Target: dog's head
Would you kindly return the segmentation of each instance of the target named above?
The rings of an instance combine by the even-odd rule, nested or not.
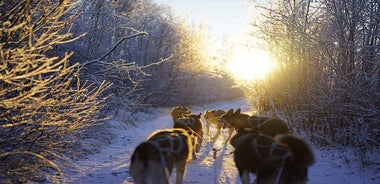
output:
[[[173,120],[178,120],[176,119],[181,118],[187,115],[190,115],[192,113],[189,107],[187,106],[176,106],[175,108],[174,106],[171,112],[171,113]]]
[[[228,110],[228,111],[221,116],[220,117],[218,120],[219,123],[223,123],[223,128],[228,128],[226,127],[231,126],[235,127],[236,126],[235,123],[235,118],[236,118],[241,114],[241,110],[239,107],[234,113],[233,109]]]

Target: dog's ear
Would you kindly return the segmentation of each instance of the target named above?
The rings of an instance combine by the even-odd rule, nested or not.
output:
[[[229,115],[233,114],[233,109],[231,108],[232,109],[228,110],[226,114]]]
[[[198,120],[199,119],[201,118],[201,114],[203,113],[199,113],[197,116]]]
[[[240,114],[241,112],[241,108],[238,108],[235,112],[234,114]]]

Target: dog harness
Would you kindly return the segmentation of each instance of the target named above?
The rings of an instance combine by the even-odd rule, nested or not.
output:
[[[191,120],[190,123],[192,124],[196,123],[195,122],[194,118],[189,118],[190,117],[186,118],[182,118],[178,120],[182,120],[181,121],[177,121],[176,123],[180,123],[181,124],[187,128],[189,129],[186,130],[189,130],[195,135],[201,139],[203,140],[205,139],[201,136],[190,127],[188,125],[187,121],[185,120]]]
[[[158,151],[160,155],[161,162],[164,168],[167,180],[168,181],[170,181],[170,173],[168,169],[164,154],[164,152],[168,152],[176,154],[177,154],[181,153],[179,152],[185,147],[183,146],[184,142],[183,138],[179,133],[175,132],[166,132],[168,133],[164,133],[164,135],[158,135],[161,137],[153,137],[153,140],[149,140],[149,141]],[[165,146],[161,146],[167,141],[169,141],[170,146],[169,147]],[[178,144],[177,149],[175,149],[175,142],[179,143]]]
[[[185,126],[193,133],[198,137],[203,140],[205,139],[201,136],[191,128],[186,124],[184,123],[182,124]]]
[[[285,151],[286,153],[281,156],[282,160],[281,165],[278,169],[276,176],[276,178],[274,184],[279,184],[281,176],[282,175],[286,159],[289,157],[289,154],[287,153],[287,149],[280,147],[273,141],[272,141],[271,145],[266,145],[258,144],[257,139],[258,141],[259,137],[257,137],[253,139],[252,143],[254,150],[256,154],[259,158],[261,160],[263,160],[263,156],[260,153],[259,148],[269,148],[268,153],[268,157],[272,156],[275,149],[282,151]]]
[[[274,118],[269,118],[263,122],[260,122],[261,118],[262,117],[257,116],[258,120],[258,122],[256,126],[258,128],[259,128],[264,125],[268,122]],[[251,119],[251,116],[247,117],[247,122],[249,123]],[[249,125],[253,126],[250,124],[249,124]]]
[[[160,152],[168,152],[176,154],[179,154],[180,152],[184,147],[183,145],[184,141],[181,135],[178,134],[180,133],[175,132],[171,132],[169,133],[165,133],[159,137],[154,137],[154,139],[148,141]],[[169,147],[161,145],[168,141],[170,143]],[[176,141],[178,143],[177,145],[177,149],[174,148],[176,147],[175,145]]]
[[[281,165],[278,169],[275,182],[274,184],[279,184],[280,180],[281,177],[285,166],[285,163],[287,159],[288,157],[289,159],[289,155],[290,154],[286,153],[282,156],[282,161]]]
[[[259,148],[269,148],[268,155],[268,156],[272,156],[275,149],[283,151],[288,151],[284,148],[280,147],[274,142],[271,143],[271,145],[266,145],[258,144],[257,140],[260,138],[254,138],[252,142],[253,147],[256,154],[259,158],[261,160],[263,160],[263,158],[259,151]]]

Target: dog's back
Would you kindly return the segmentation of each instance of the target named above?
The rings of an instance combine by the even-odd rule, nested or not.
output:
[[[281,134],[285,134],[289,133],[289,130],[285,122],[281,120],[276,118],[264,117],[254,116],[250,116],[248,119],[248,123],[250,127],[255,128],[261,133],[269,136],[274,137],[277,135]]]
[[[199,151],[198,147],[201,145],[198,146],[198,142],[196,138],[198,136],[195,133],[194,129],[193,131],[194,124],[194,120],[191,118],[181,118],[175,122],[173,128],[178,128],[186,130],[191,136],[191,140],[192,144],[195,149],[193,151],[193,158],[196,159],[197,159],[196,153],[194,152],[199,152]]]
[[[207,111],[206,109],[204,116],[205,120],[209,123],[217,123],[219,117],[222,116],[225,112],[226,111],[220,110],[213,110]]]
[[[274,139],[268,136],[263,135],[243,130],[245,129],[239,129],[237,134],[231,139],[231,144],[235,147],[234,158],[235,163],[243,183],[249,183],[249,172],[256,174],[256,183],[303,183],[307,181],[307,173],[308,167],[314,163],[314,157],[310,148],[305,141],[293,135],[288,134],[278,135]]]
[[[170,155],[170,156],[175,162],[181,160],[186,160],[186,162],[189,162],[191,158],[189,152],[192,151],[193,147],[192,146],[191,137],[188,133],[188,132],[182,129],[172,128],[174,129],[159,130],[155,132],[148,138],[148,142],[150,142],[156,146],[161,151],[165,152],[165,154]]]
[[[288,151],[289,156],[285,157],[279,157],[273,156],[268,158],[263,162],[256,179],[256,183],[278,183],[301,184],[306,184],[308,177],[308,167],[314,164],[315,160],[311,149],[305,141],[300,138],[290,134],[279,135],[275,137],[275,142],[278,144],[282,144],[286,146]]]
[[[234,113],[232,108],[229,111],[221,116],[221,120],[224,122],[224,126],[229,125],[233,126],[237,129],[242,128],[246,128],[254,130],[258,133],[260,133],[273,137],[280,134],[285,134],[289,133],[289,130],[285,122],[279,119],[266,117],[252,116],[245,114],[241,113],[241,109],[237,109]]]
[[[275,137],[275,141],[279,144],[283,144],[287,146],[291,154],[293,164],[300,168],[306,168],[312,165],[315,161],[313,153],[311,149],[307,143],[302,139],[291,134],[282,134],[284,135],[279,135]]]
[[[197,137],[195,152],[199,152],[200,150],[200,148],[204,138],[203,137],[203,126],[201,120],[201,114],[198,115],[192,114],[188,115],[187,115],[183,118],[179,118],[174,124],[174,128],[181,128],[186,130],[190,130],[192,131],[194,136]]]
[[[231,145],[235,148],[234,153],[234,161],[240,173],[244,172],[244,170],[257,174],[260,169],[261,164],[264,159],[272,155],[283,155],[287,153],[286,147],[282,146],[284,145],[273,144],[274,140],[267,136],[254,133],[244,133],[238,132],[231,140]]]
[[[193,146],[191,141],[191,137],[184,129],[168,129],[164,130],[159,130],[155,132],[144,142],[137,146],[131,158],[130,173],[135,183],[170,183],[170,174],[175,165],[177,169],[177,183],[182,183],[184,174],[186,169],[186,165],[191,159],[191,154],[193,150]]]

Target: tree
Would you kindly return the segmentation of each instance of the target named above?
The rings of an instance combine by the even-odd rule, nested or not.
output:
[[[62,57],[52,56],[54,48],[61,44],[74,41],[80,37],[72,37],[70,26],[75,14],[73,1],[68,0],[54,1],[28,1],[1,1],[0,8],[0,86],[0,171],[0,181],[13,183],[42,182],[48,181],[57,183],[65,179],[59,166],[66,159],[71,155],[75,154],[78,144],[76,137],[82,131],[93,126],[103,118],[96,118],[97,113],[103,106],[107,96],[102,96],[103,91],[109,87],[110,83],[102,82],[99,86],[95,86],[91,83],[81,82],[78,63],[70,65],[69,60],[72,53],[65,53]]]
[[[228,86],[219,90],[215,88],[204,90],[200,86],[207,86],[206,81],[218,81],[222,84],[226,83],[220,78],[212,78],[205,64],[209,59],[205,52],[203,39],[204,29],[198,29],[186,25],[184,20],[174,14],[170,7],[157,5],[148,0],[140,1],[121,0],[117,1],[82,1],[83,12],[75,22],[73,29],[75,33],[85,31],[89,33],[71,48],[76,48],[78,55],[73,57],[79,57],[83,60],[99,60],[84,67],[85,78],[91,81],[97,81],[108,80],[114,83],[110,90],[114,94],[109,101],[110,108],[118,107],[134,109],[144,107],[148,104],[157,106],[164,105],[172,105],[203,102],[217,99],[221,95],[220,91],[229,91]],[[113,44],[126,37],[131,38],[123,41],[105,57],[101,57],[108,48],[114,48]],[[143,33],[144,36],[130,37]],[[91,44],[91,48],[86,47]]]
[[[312,139],[319,143],[331,145],[355,146],[362,156],[370,149],[379,145],[375,140],[380,134],[373,127],[379,126],[378,120],[380,116],[379,106],[379,55],[374,53],[379,53],[379,27],[380,23],[378,18],[380,5],[379,1],[331,0],[322,1],[301,0],[297,1],[283,1],[272,4],[268,7],[264,7],[265,22],[255,24],[260,31],[260,35],[256,35],[265,41],[267,47],[277,59],[279,69],[261,85],[251,87],[263,92],[260,95],[269,97],[275,105],[275,109],[285,113],[294,128],[307,130]]]

